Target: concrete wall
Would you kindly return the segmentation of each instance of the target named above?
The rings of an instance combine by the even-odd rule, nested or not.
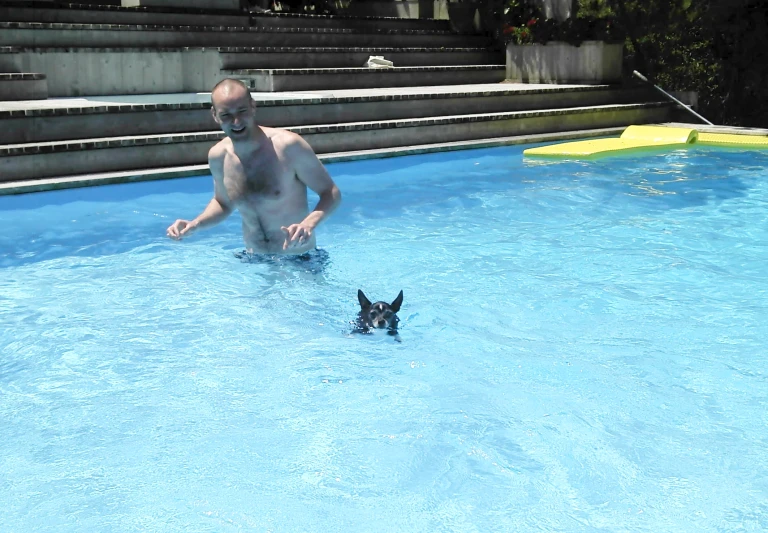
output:
[[[550,42],[545,45],[540,44],[520,45],[508,44],[506,51],[506,78],[510,81],[533,83],[576,83],[593,84],[617,82],[621,80],[623,55],[623,45],[606,43],[599,41],[585,41],[579,47],[561,42]]]
[[[42,72],[48,77],[48,95],[54,97],[131,94],[146,94],[192,92],[207,92],[222,77],[220,69],[220,57],[217,50],[203,49],[181,51],[177,50],[114,49],[100,50],[33,49],[19,52],[16,60],[22,72]]]

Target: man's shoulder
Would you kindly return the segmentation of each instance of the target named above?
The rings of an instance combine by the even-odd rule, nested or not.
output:
[[[301,142],[302,138],[298,134],[286,129],[276,128],[262,127],[263,132],[266,134],[273,144],[290,145]]]
[[[306,157],[311,151],[309,144],[298,134],[288,130],[274,128],[270,128],[271,131],[267,132],[274,147],[276,152],[284,154],[290,158]]]
[[[209,149],[208,156],[209,161],[215,162],[222,161],[228,152],[231,151],[231,142],[228,138],[224,138]]]

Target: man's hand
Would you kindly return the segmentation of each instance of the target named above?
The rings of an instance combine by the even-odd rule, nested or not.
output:
[[[180,240],[184,237],[189,235],[197,229],[198,225],[196,222],[179,219],[175,221],[172,225],[167,228],[167,236],[175,240]]]
[[[287,250],[302,246],[311,239],[312,233],[312,228],[302,223],[297,224],[293,224],[287,227],[283,226],[280,229],[287,235],[283,246],[283,250]]]

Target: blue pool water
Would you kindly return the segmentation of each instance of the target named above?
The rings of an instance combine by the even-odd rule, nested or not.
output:
[[[543,162],[523,160],[521,146],[328,165],[344,195],[343,206],[318,232],[331,261],[319,272],[288,263],[244,264],[232,255],[242,248],[238,216],[178,244],[165,238],[165,229],[175,218],[196,216],[211,196],[211,179],[205,177],[0,198],[0,525],[7,532],[142,531],[253,532],[755,532],[768,530],[768,207],[768,153],[700,149],[592,162]],[[385,335],[346,336],[360,287],[373,299],[391,299],[404,290],[400,345]]]

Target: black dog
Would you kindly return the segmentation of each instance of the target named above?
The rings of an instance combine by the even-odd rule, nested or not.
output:
[[[378,301],[372,304],[370,300],[365,296],[362,290],[358,290],[358,298],[361,308],[356,321],[354,332],[361,333],[372,333],[371,329],[382,329],[386,328],[388,335],[394,336],[396,341],[401,342],[397,329],[398,327],[399,319],[396,314],[400,309],[403,299],[403,294],[402,289],[391,304],[382,301]]]

